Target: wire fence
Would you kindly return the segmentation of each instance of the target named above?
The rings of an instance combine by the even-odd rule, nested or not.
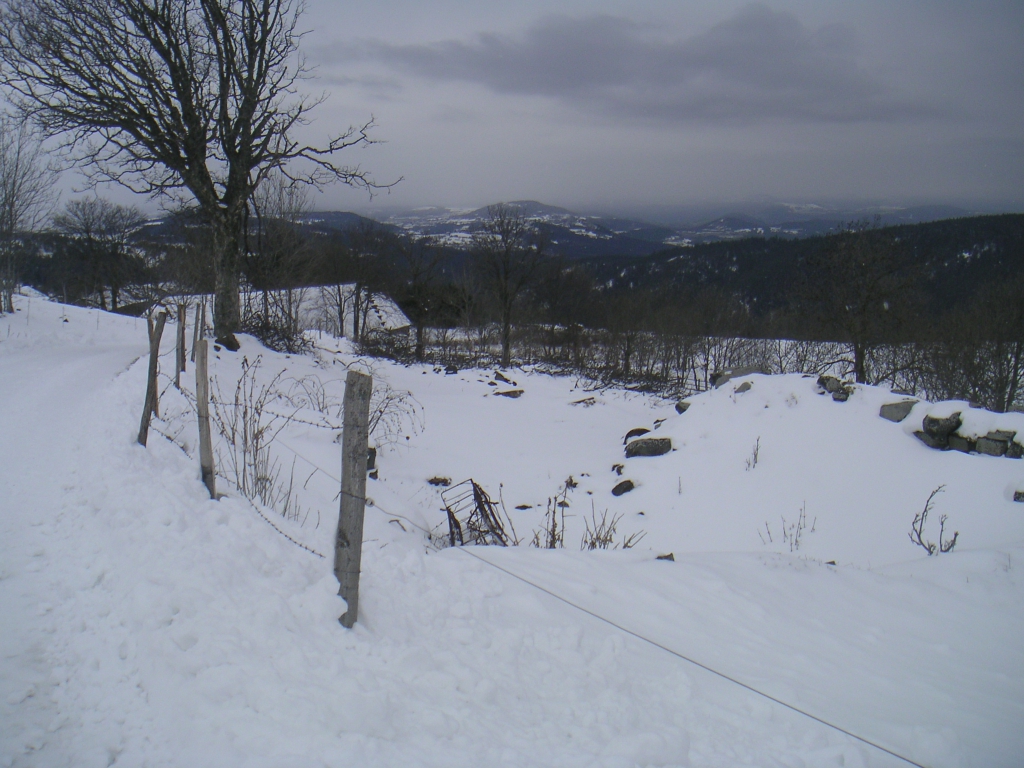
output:
[[[732,676],[716,669],[641,633],[583,606],[560,594],[551,588],[527,578],[506,567],[493,562],[470,547],[456,546],[456,550],[594,619],[674,657],[775,704],[846,736],[858,742],[888,755],[916,768],[928,768],[893,750],[763,691]],[[433,539],[432,531],[407,516],[385,509],[368,496],[360,497],[340,490],[339,495],[344,494],[363,502],[367,506],[392,519],[403,521]],[[275,524],[254,501],[240,493],[258,515],[280,535],[300,549],[321,559],[327,559],[326,555],[299,541]],[[275,442],[340,486],[341,479],[278,438]],[[161,432],[165,438],[177,444],[176,440]],[[230,478],[218,473],[227,482],[234,485]],[[327,425],[308,422],[310,426],[322,427]],[[189,400],[189,395],[182,389],[182,394]],[[162,358],[174,350],[160,354]],[[295,419],[281,414],[281,418]],[[223,403],[228,407],[234,403]]]

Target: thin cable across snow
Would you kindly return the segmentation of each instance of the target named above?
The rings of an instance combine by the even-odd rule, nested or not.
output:
[[[915,768],[924,768],[928,767],[866,738],[762,691],[752,686],[713,668],[576,603],[550,589],[489,560],[466,547],[454,547],[459,551],[595,619],[705,671],[787,709],[843,734],[848,737],[893,757]],[[342,491],[341,493],[354,498],[359,498],[385,516],[403,520],[427,535],[431,536],[431,531],[407,517],[387,510],[372,499],[359,497]],[[283,442],[278,440],[281,445],[306,462],[340,484],[340,480],[324,469]]]

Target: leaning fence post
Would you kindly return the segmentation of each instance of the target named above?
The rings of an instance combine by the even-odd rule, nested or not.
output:
[[[179,334],[180,358],[180,372],[186,372],[187,358],[187,305],[181,302],[178,306],[179,315],[178,320],[179,324],[178,328]]]
[[[138,442],[143,446],[147,446],[148,433],[151,417],[158,410],[157,374],[160,343],[163,330],[167,317],[167,312],[160,312],[150,337],[150,356],[146,396],[138,438]]]
[[[203,338],[198,340],[198,348],[196,358],[196,390],[199,436],[199,450],[202,481],[206,486],[212,499],[216,499],[215,472],[211,439],[209,407],[208,346],[207,340]]]
[[[201,327],[202,322],[205,318],[205,299],[200,299],[196,304],[195,318],[194,325],[191,358],[192,362],[196,363],[196,346],[198,341],[203,335]]]
[[[185,348],[185,306],[179,302],[177,309],[176,344],[175,387],[180,390],[180,373],[185,371],[185,361],[186,357]]]
[[[341,501],[336,539],[334,571],[340,585],[339,593],[347,602],[347,612],[338,619],[345,628],[351,628],[356,622],[358,610],[358,592],[361,557],[367,467],[369,402],[372,388],[372,376],[350,370],[347,375],[344,402]]]

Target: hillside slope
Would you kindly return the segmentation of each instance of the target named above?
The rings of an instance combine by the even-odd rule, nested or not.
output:
[[[186,398],[166,386],[157,428],[145,450],[134,442],[145,387],[145,322],[21,297],[16,315],[0,318],[0,535],[0,764],[10,766],[345,766],[907,765],[900,758],[758,695],[751,687],[923,766],[1013,766],[1024,751],[1024,578],[1024,506],[1011,500],[1024,478],[1024,462],[926,449],[902,426],[878,418],[878,405],[893,396],[865,386],[843,404],[816,393],[813,378],[757,376],[695,398],[686,414],[652,398],[517,370],[506,385],[488,371],[445,372],[360,359],[342,342],[319,338],[314,356],[278,356],[245,336],[241,352],[211,358],[216,395],[230,397],[244,360],[255,362],[261,386],[276,377],[286,394],[315,374],[329,401],[339,402],[346,365],[370,370],[407,404],[379,448],[379,480],[368,482],[360,624],[346,632],[335,620],[344,610],[328,559],[336,520],[338,448],[332,431],[311,427],[317,415],[298,406],[273,447],[285,475],[293,472],[299,513],[293,520],[253,509],[223,480],[224,499],[209,501],[192,457],[196,433]],[[438,489],[427,480],[472,477],[504,503],[520,537],[528,540],[568,477],[565,549],[500,548],[436,549],[423,529],[445,532]],[[913,517],[940,483],[929,534],[941,513],[961,535],[955,552],[929,558],[906,537]],[[585,523],[605,511],[620,516],[617,537],[647,531],[633,550],[580,552]],[[624,459],[623,434],[654,425],[675,447],[664,456]],[[779,536],[804,508],[807,520],[798,549]],[[616,498],[610,489],[626,477],[637,489]],[[744,688],[685,660],[682,655],[750,687]],[[524,390],[516,399],[494,395],[512,388]],[[168,332],[163,365],[173,360]]]

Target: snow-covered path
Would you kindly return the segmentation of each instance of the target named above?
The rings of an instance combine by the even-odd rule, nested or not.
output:
[[[0,519],[0,610],[5,628],[0,635],[0,651],[5,662],[0,669],[4,754],[17,747],[40,751],[39,756],[45,760],[72,745],[52,746],[61,736],[68,719],[59,706],[61,677],[67,671],[58,666],[66,657],[73,607],[65,603],[81,589],[77,569],[85,548],[94,544],[81,530],[87,521],[67,504],[75,492],[83,452],[88,452],[96,445],[95,402],[117,372],[124,369],[142,350],[119,344],[104,347],[67,345],[60,350],[60,366],[55,368],[53,358],[27,347],[3,356],[0,366],[0,457],[5,513]]]
[[[155,433],[147,450],[134,444],[144,385],[145,328],[134,321],[73,309],[33,301],[31,322],[22,314],[0,322],[0,474],[0,766],[481,766],[687,766],[692,765],[885,766],[906,764],[687,664],[457,550],[433,551],[419,532],[386,513],[425,515],[410,499],[423,497],[416,447],[387,455],[366,521],[360,625],[345,632],[335,619],[344,610],[328,563],[292,545],[238,499],[208,500],[192,459]],[[614,622],[930,766],[1014,766],[1024,749],[1024,593],[1020,581],[1021,543],[1010,540],[1004,550],[982,549],[871,569],[840,567],[776,552],[676,552],[677,562],[656,562],[654,549],[599,553],[519,549],[479,551],[480,556]],[[334,522],[330,495],[321,500],[323,528],[296,531],[324,551]],[[470,387],[399,369],[413,383]],[[523,427],[525,445],[545,427],[540,416]],[[484,408],[488,402],[460,395],[451,408]],[[439,446],[428,447],[427,467],[442,462]],[[616,417],[631,424],[645,406],[626,403],[634,412]],[[465,463],[478,448],[460,443]],[[329,440],[319,459],[335,461]],[[421,392],[425,408],[445,408]]]

